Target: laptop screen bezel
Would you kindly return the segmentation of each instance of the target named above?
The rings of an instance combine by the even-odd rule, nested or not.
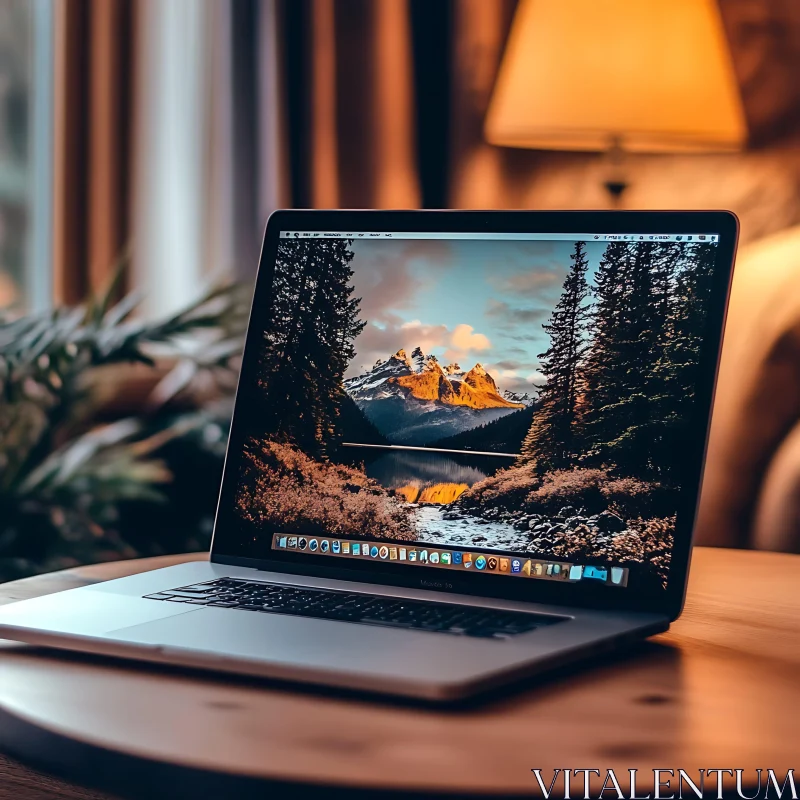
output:
[[[710,423],[711,409],[738,234],[738,219],[728,211],[541,212],[537,211],[336,211],[288,210],[272,213],[265,230],[218,503],[211,548],[212,562],[270,571],[399,586],[434,588],[443,592],[576,607],[662,613],[673,619],[679,615],[684,601],[693,534]],[[252,527],[235,515],[234,502],[247,427],[243,407],[253,381],[263,317],[268,307],[280,230],[337,231],[394,231],[516,233],[584,233],[719,234],[719,241],[706,324],[706,334],[701,349],[696,401],[689,426],[685,475],[679,501],[672,557],[666,588],[645,592],[629,587],[620,589],[583,582],[572,584],[515,579],[508,576],[427,569],[392,562],[341,560],[296,553],[254,558],[240,547],[245,538],[252,535]]]

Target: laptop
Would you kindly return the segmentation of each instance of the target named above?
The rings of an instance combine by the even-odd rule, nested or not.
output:
[[[681,612],[738,225],[729,212],[278,211],[266,228],[209,558],[13,604],[0,609],[0,636],[34,645],[434,701],[453,701],[605,652],[668,629]]]

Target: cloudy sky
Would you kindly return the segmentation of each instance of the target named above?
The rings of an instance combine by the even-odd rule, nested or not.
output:
[[[353,242],[354,295],[361,298],[361,316],[368,324],[355,343],[357,353],[345,377],[355,376],[403,347],[409,353],[418,345],[427,354],[435,354],[443,365],[454,361],[467,371],[479,362],[491,373],[502,389],[529,390],[541,381],[538,356],[548,347],[548,338],[542,327],[559,297],[575,243],[564,241],[385,240]],[[587,242],[590,282],[604,250],[604,242]]]

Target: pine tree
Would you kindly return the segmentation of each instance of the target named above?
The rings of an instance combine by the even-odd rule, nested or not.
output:
[[[671,422],[680,416],[683,399],[676,391],[675,366],[672,354],[675,320],[682,312],[676,306],[676,276],[687,252],[685,246],[641,242],[633,245],[614,243],[607,248],[598,270],[594,292],[597,302],[593,319],[594,334],[584,372],[587,387],[584,410],[585,461],[615,468],[618,473],[666,480],[670,459],[666,454],[673,446]]]
[[[627,388],[623,341],[623,319],[633,255],[631,246],[626,243],[616,242],[608,245],[597,269],[593,291],[595,302],[591,316],[592,339],[583,372],[585,391],[583,413],[584,447],[588,458],[602,452],[602,443],[614,439],[620,427],[618,402]]]
[[[658,243],[639,242],[629,248],[625,278],[620,298],[616,302],[616,323],[612,333],[611,350],[619,366],[614,370],[613,384],[602,389],[609,403],[600,408],[593,425],[587,420],[586,432],[591,442],[590,453],[596,454],[605,462],[610,462],[623,474],[643,477],[651,472],[654,462],[653,455],[651,422],[653,418],[651,380],[661,333],[667,321],[656,312],[666,308],[661,295],[654,290],[654,263],[659,250]],[[587,398],[587,418],[596,408],[593,402]]]
[[[674,366],[674,381],[673,394],[691,401],[694,397],[702,341],[704,334],[711,290],[712,277],[716,256],[716,247],[706,244],[689,245],[679,267],[676,279],[674,306],[671,315],[671,338],[666,349]]]
[[[684,417],[686,398],[676,391],[676,367],[670,347],[675,335],[674,327],[677,297],[676,276],[686,257],[686,246],[682,244],[659,245],[653,255],[651,269],[652,278],[651,287],[650,317],[652,334],[649,340],[648,366],[646,378],[646,392],[647,402],[646,417],[640,421],[640,454],[639,465],[650,478],[669,482],[670,465],[674,460],[671,454],[675,446],[674,421]]]
[[[421,372],[423,370],[425,362],[425,356],[420,346],[417,346],[413,351],[411,355],[415,368],[417,372]]]
[[[281,242],[277,253],[269,322],[265,333],[258,379],[262,400],[259,424],[263,431],[282,441],[289,441],[313,457],[325,457],[331,445],[335,445],[337,421],[343,396],[342,377],[355,353],[353,342],[366,324],[358,319],[360,300],[353,297],[350,240],[324,240],[311,242]]]
[[[589,318],[589,310],[586,303],[590,291],[585,277],[589,266],[584,242],[576,242],[574,251],[570,257],[572,263],[559,301],[544,328],[550,337],[550,345],[546,352],[540,355],[542,372],[547,377],[539,396],[540,406],[535,414],[529,431],[522,445],[521,460],[534,463],[542,471],[571,465],[577,456],[579,399],[582,392],[582,369],[586,345],[585,337]]]
[[[654,410],[662,432],[657,441],[660,445],[656,456],[663,472],[662,479],[668,483],[673,483],[680,479],[680,467],[688,410],[694,400],[699,371],[701,345],[704,336],[711,290],[711,283],[716,256],[716,247],[706,244],[693,244],[681,249],[673,280],[673,289],[662,359],[663,368],[660,377],[663,389],[660,401]]]

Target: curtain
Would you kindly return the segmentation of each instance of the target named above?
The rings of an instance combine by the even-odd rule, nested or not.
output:
[[[450,206],[453,163],[451,136],[460,141],[461,124],[452,124],[455,82],[453,57],[458,5],[454,0],[261,0],[117,0],[100,3],[66,0],[58,5],[57,103],[54,273],[56,302],[75,303],[107,281],[117,257],[130,242],[134,265],[129,283],[144,289],[146,313],[166,313],[189,300],[205,282],[223,274],[253,280],[266,217],[277,207],[417,208]],[[500,0],[506,27],[514,3]],[[470,127],[479,136],[480,121],[473,108]],[[486,72],[484,91],[489,92],[492,75]],[[502,48],[502,24],[495,47]]]
[[[132,0],[92,3],[81,0],[60,0],[55,6],[56,86],[55,103],[53,215],[54,223],[54,301],[60,303],[76,303],[106,283],[129,235],[129,211],[131,164],[131,142],[129,134],[133,114],[132,23]]]
[[[334,208],[338,207],[415,208],[422,203],[416,137],[414,49],[410,3],[406,0],[291,0],[282,4],[282,23],[285,36],[286,101],[289,118],[289,149],[292,201],[296,207]]]

